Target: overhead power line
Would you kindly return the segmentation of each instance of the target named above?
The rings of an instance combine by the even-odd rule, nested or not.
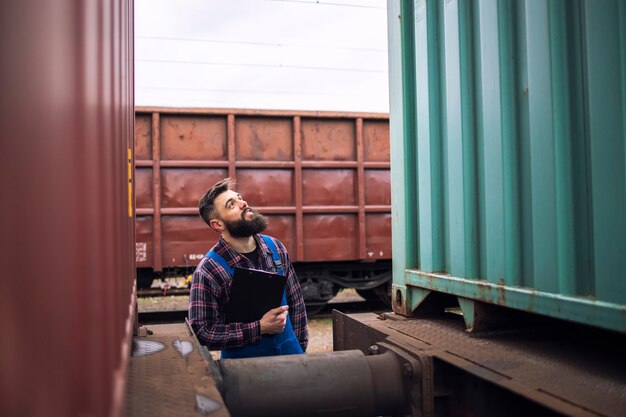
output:
[[[386,53],[387,49],[375,48],[366,48],[354,47],[336,46],[314,45],[299,44],[277,43],[266,42],[248,41],[222,40],[181,37],[153,36],[147,35],[136,35],[135,38],[138,39],[164,40],[179,41],[202,42],[206,43],[254,45],[261,46],[286,47],[303,48],[320,49],[343,50],[370,51]]]
[[[306,66],[293,65],[271,64],[245,63],[212,62],[206,61],[186,61],[162,59],[141,59],[137,58],[135,62],[150,62],[154,63],[177,64],[207,65],[214,66],[252,67],[275,68],[304,69],[322,71],[360,72],[369,73],[386,73],[386,70],[371,70],[359,68],[324,67]]]
[[[335,2],[331,2],[319,0],[263,0],[266,1],[275,2],[296,3],[309,4],[313,5],[326,6],[333,6],[346,7],[361,8],[378,9],[382,9],[386,10],[386,3],[382,0],[383,6],[377,7],[379,6],[373,6],[362,4],[351,4]]]

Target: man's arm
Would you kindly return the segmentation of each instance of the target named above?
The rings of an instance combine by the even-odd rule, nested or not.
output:
[[[261,337],[260,321],[250,323],[225,323],[224,317],[220,312],[220,308],[225,298],[225,285],[220,285],[217,279],[203,267],[205,263],[211,261],[204,260],[193,273],[188,315],[190,323],[200,342],[211,350],[220,350],[226,348],[234,348],[258,341]]]

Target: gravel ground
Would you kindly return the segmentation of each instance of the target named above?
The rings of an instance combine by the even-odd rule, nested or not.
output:
[[[332,322],[332,319],[328,318],[323,318],[321,319],[313,319],[309,320],[309,344],[307,349],[307,353],[328,352],[333,351]]]
[[[162,311],[179,311],[188,309],[189,295],[181,295],[179,296],[144,297],[138,298],[138,308],[139,312]]]

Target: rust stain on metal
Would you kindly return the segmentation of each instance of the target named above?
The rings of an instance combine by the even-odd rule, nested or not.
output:
[[[257,109],[210,108],[176,108],[148,106],[139,106],[135,108],[137,113],[155,112],[173,114],[196,115],[218,115],[231,114],[235,116],[254,116],[277,117],[294,117],[292,116],[326,119],[344,119],[348,118],[361,117],[374,120],[379,120],[388,121],[389,117],[389,113],[358,112],[360,113],[348,112],[318,111],[271,110]]]
[[[351,161],[356,161],[356,134],[354,122],[350,120],[326,120],[302,119],[303,158],[309,160]]]
[[[356,205],[356,176],[353,169],[327,169],[323,170],[309,169],[305,169],[303,173],[302,187],[303,191],[303,204],[309,206]]]
[[[517,331],[491,332],[478,337],[465,333],[462,318],[453,315],[430,316],[428,320],[402,317],[392,313],[386,313],[387,320],[378,320],[375,314],[343,315],[335,314],[333,318],[335,326],[334,338],[339,349],[358,349],[365,351],[380,340],[392,344],[412,355],[430,357],[436,364],[437,372],[423,374],[422,384],[429,383],[433,379],[439,395],[429,392],[424,400],[429,402],[430,407],[458,402],[460,408],[452,415],[505,415],[518,412],[525,407],[534,411],[519,414],[530,415],[623,416],[626,405],[626,369],[623,365],[623,335],[583,326],[560,322],[554,322],[545,326]],[[480,389],[478,385],[486,381],[499,387],[499,391]],[[504,392],[513,394],[502,404]],[[428,415],[434,411],[430,408],[423,413]],[[468,397],[472,400],[461,405]]]
[[[293,119],[294,167],[294,177],[295,185],[294,189],[296,206],[295,219],[296,227],[295,236],[297,244],[296,245],[297,250],[294,258],[299,260],[304,258],[303,233],[303,213],[302,166],[301,128],[301,120],[299,116],[294,116]]]
[[[137,110],[137,125],[135,139],[141,157],[136,164],[136,188],[138,223],[142,225],[142,242],[147,242],[145,259],[140,266],[153,268],[157,271],[167,267],[190,266],[190,257],[205,252],[211,246],[214,236],[198,231],[202,224],[195,221],[182,221],[184,217],[197,217],[197,201],[210,185],[227,176],[237,178],[239,191],[249,204],[270,217],[269,234],[274,234],[287,245],[293,262],[311,262],[391,259],[391,209],[389,163],[389,133],[387,117],[375,114],[288,112],[238,110],[141,108]],[[145,227],[144,218],[152,219],[151,231]],[[149,144],[152,148],[151,156],[142,150]],[[175,231],[173,224],[192,229]]]
[[[506,305],[506,287],[504,283],[504,279],[500,279],[500,284],[495,286],[497,292],[496,303],[497,304],[502,305]]]
[[[390,162],[389,132],[389,124],[387,121],[377,120],[367,120],[363,122],[364,152],[364,160],[368,162]]]
[[[295,207],[295,197],[293,191],[294,174],[292,170],[277,170],[273,169],[269,170],[257,169],[239,169],[237,177],[238,184],[237,189],[250,206],[257,208],[262,207],[274,206],[279,207]]]
[[[366,248],[366,255],[368,259],[387,259],[391,257],[390,249],[392,244],[391,239],[391,214],[372,214],[366,214],[366,234],[365,238]]]
[[[365,205],[371,206],[372,205],[384,205],[391,206],[391,196],[389,184],[390,184],[390,173],[388,169],[366,169],[364,173],[365,176],[364,181],[367,186],[365,189]]]
[[[293,131],[292,120],[288,118],[258,118],[242,117],[237,119],[235,127],[236,147],[236,156],[237,160],[271,161],[292,161],[294,157],[293,141],[292,139]]]
[[[217,417],[226,417],[230,415],[216,386],[216,382],[210,370],[215,365],[210,358],[204,358],[195,347],[194,339],[187,333],[183,324],[159,325],[151,326],[153,333],[145,337],[136,337],[133,342],[137,346],[142,346],[143,356],[134,355],[131,359],[129,371],[129,383],[127,387],[127,400],[124,414],[129,417],[150,416],[188,416],[209,415]]]
[[[138,115],[135,119],[134,137],[135,145],[134,151],[135,153],[135,159],[142,160],[149,160],[151,155],[152,145],[152,128],[151,117],[147,115]]]
[[[227,124],[225,118],[215,117],[199,117],[162,115],[160,125],[161,135],[159,139],[161,143],[161,158],[165,160],[225,160],[227,156],[226,144],[227,130]]]

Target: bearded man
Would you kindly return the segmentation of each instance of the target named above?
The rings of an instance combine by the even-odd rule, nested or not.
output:
[[[308,343],[307,317],[299,282],[284,245],[275,238],[258,234],[267,228],[267,219],[251,208],[238,192],[233,191],[234,180],[227,178],[212,186],[199,201],[199,214],[208,226],[220,235],[220,239],[200,262],[193,273],[189,307],[189,321],[200,342],[211,350],[221,350],[221,358],[234,358],[304,353]],[[231,271],[236,267],[279,273],[281,268],[288,277],[282,305],[265,313],[260,320],[246,323],[226,323],[225,318],[232,279]]]

